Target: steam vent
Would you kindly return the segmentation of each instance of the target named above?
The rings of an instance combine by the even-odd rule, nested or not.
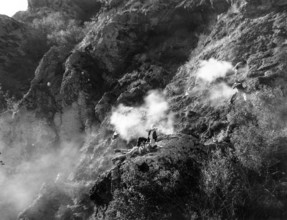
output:
[[[287,220],[287,0],[28,0],[28,10],[18,12],[12,17],[0,14],[0,220],[216,220]]]

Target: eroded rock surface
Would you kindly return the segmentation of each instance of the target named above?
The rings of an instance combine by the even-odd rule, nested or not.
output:
[[[108,218],[112,219],[116,216],[123,219],[135,217],[140,218],[144,217],[150,219],[161,218],[160,213],[165,213],[167,219],[184,219],[185,213],[180,213],[178,207],[183,207],[190,196],[199,196],[198,182],[200,173],[200,166],[207,154],[203,150],[201,146],[195,144],[190,136],[179,136],[175,135],[166,137],[157,143],[163,147],[156,152],[133,158],[127,159],[124,162],[114,166],[110,171],[99,177],[91,191],[90,197],[98,207],[96,218],[100,219],[106,213]],[[143,202],[137,208],[132,201],[139,199]],[[130,202],[130,210],[127,210],[126,203],[128,199]],[[141,210],[141,213],[135,214],[133,209]],[[108,207],[104,214],[101,207]],[[175,198],[177,204],[172,204]],[[123,203],[121,208],[120,200]],[[142,198],[138,198],[139,194]]]
[[[20,97],[29,89],[31,79],[34,77],[34,71],[37,66],[39,61],[47,49],[46,43],[39,34],[36,30],[34,30],[28,26],[4,15],[0,15],[0,46],[1,50],[0,55],[0,69],[1,85],[5,91],[9,90],[11,94]]]
[[[221,218],[225,219],[268,218],[286,219],[286,181],[284,155],[285,138],[280,136],[285,133],[286,85],[286,6],[286,1],[227,1],[223,0],[205,1],[129,1],[114,0],[97,2],[85,1],[85,5],[76,1],[69,9],[80,15],[83,11],[77,7],[91,7],[91,14],[100,12],[90,24],[90,29],[82,41],[71,50],[57,46],[50,49],[42,59],[37,69],[29,91],[20,103],[20,108],[36,112],[37,117],[45,119],[62,140],[76,140],[84,134],[89,134],[82,144],[76,168],[64,182],[84,186],[83,192],[65,194],[63,202],[61,192],[49,195],[49,191],[43,190],[38,200],[23,212],[26,219],[44,218],[51,219],[190,219]],[[113,140],[114,130],[110,123],[111,109],[117,105],[138,106],[142,104],[147,93],[154,89],[163,89],[174,114],[175,135],[161,136],[158,144],[162,147],[158,151],[127,159],[115,165],[111,162],[116,148],[130,149],[135,143],[135,139],[128,143],[120,138]],[[246,97],[239,93],[220,102],[209,99],[214,83],[210,83],[200,89],[196,75],[201,60],[208,60],[212,58],[230,62],[234,68],[222,80],[229,88],[237,81],[244,83]],[[69,1],[29,1],[29,10],[34,11],[47,7],[53,10],[66,10]],[[265,154],[258,144],[272,150],[272,156]],[[56,205],[42,213],[47,203]],[[92,10],[93,2],[97,8]]]

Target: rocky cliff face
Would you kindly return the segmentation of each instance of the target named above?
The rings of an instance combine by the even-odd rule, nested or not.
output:
[[[5,91],[9,90],[13,95],[17,95],[18,98],[28,91],[30,84],[31,79],[33,79],[34,75],[34,71],[40,60],[45,52],[47,48],[46,43],[36,30],[34,30],[26,25],[20,23],[15,20],[1,14],[0,19],[0,45],[1,49],[0,56],[0,62],[1,64],[0,69],[1,85]],[[34,45],[38,45],[35,48]]]
[[[195,219],[207,218],[240,219],[286,218],[286,137],[286,79],[285,75],[286,55],[285,51],[286,41],[285,27],[287,1],[227,1],[223,0],[205,1],[136,1],[73,2],[78,11],[91,6],[91,15],[100,8],[100,13],[89,25],[89,31],[81,42],[72,50],[59,46],[52,47],[45,55],[37,68],[29,90],[19,105],[19,117],[27,111],[34,112],[36,118],[44,119],[57,135],[57,143],[75,141],[81,148],[78,154],[77,164],[68,177],[64,177],[43,189],[33,204],[19,215],[19,219]],[[111,159],[115,156],[114,149],[133,147],[135,140],[125,141],[123,137],[113,139],[114,128],[111,123],[111,115],[119,104],[134,108],[143,105],[150,90],[162,90],[169,105],[169,111],[173,112],[173,134],[159,134],[159,150],[135,157],[128,158],[114,165]],[[64,9],[70,1],[29,1],[29,11],[45,7]],[[86,133],[86,139],[81,138]]]

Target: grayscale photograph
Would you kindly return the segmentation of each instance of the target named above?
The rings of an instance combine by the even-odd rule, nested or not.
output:
[[[287,0],[0,0],[0,220],[287,220]]]

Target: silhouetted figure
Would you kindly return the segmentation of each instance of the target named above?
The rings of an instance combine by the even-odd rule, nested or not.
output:
[[[158,146],[155,144],[157,140],[157,134],[156,129],[153,125],[152,127],[149,131],[148,129],[148,138],[143,137],[139,137],[137,143],[137,145],[131,149],[117,149],[116,148],[115,153],[121,153],[124,155],[117,156],[111,160],[115,163],[117,161],[121,162],[125,160],[128,157],[134,157],[138,155],[143,155],[149,152],[155,151]]]
[[[137,142],[137,146],[140,147],[142,145],[147,144],[145,143],[149,140],[148,139],[143,137],[139,137]]]
[[[6,164],[1,160],[0,162],[0,166],[1,164],[2,166]],[[0,156],[2,154],[0,151]]]
[[[154,143],[157,142],[157,135],[156,128],[154,127],[148,131],[148,137],[147,141],[152,145],[156,144]]]

